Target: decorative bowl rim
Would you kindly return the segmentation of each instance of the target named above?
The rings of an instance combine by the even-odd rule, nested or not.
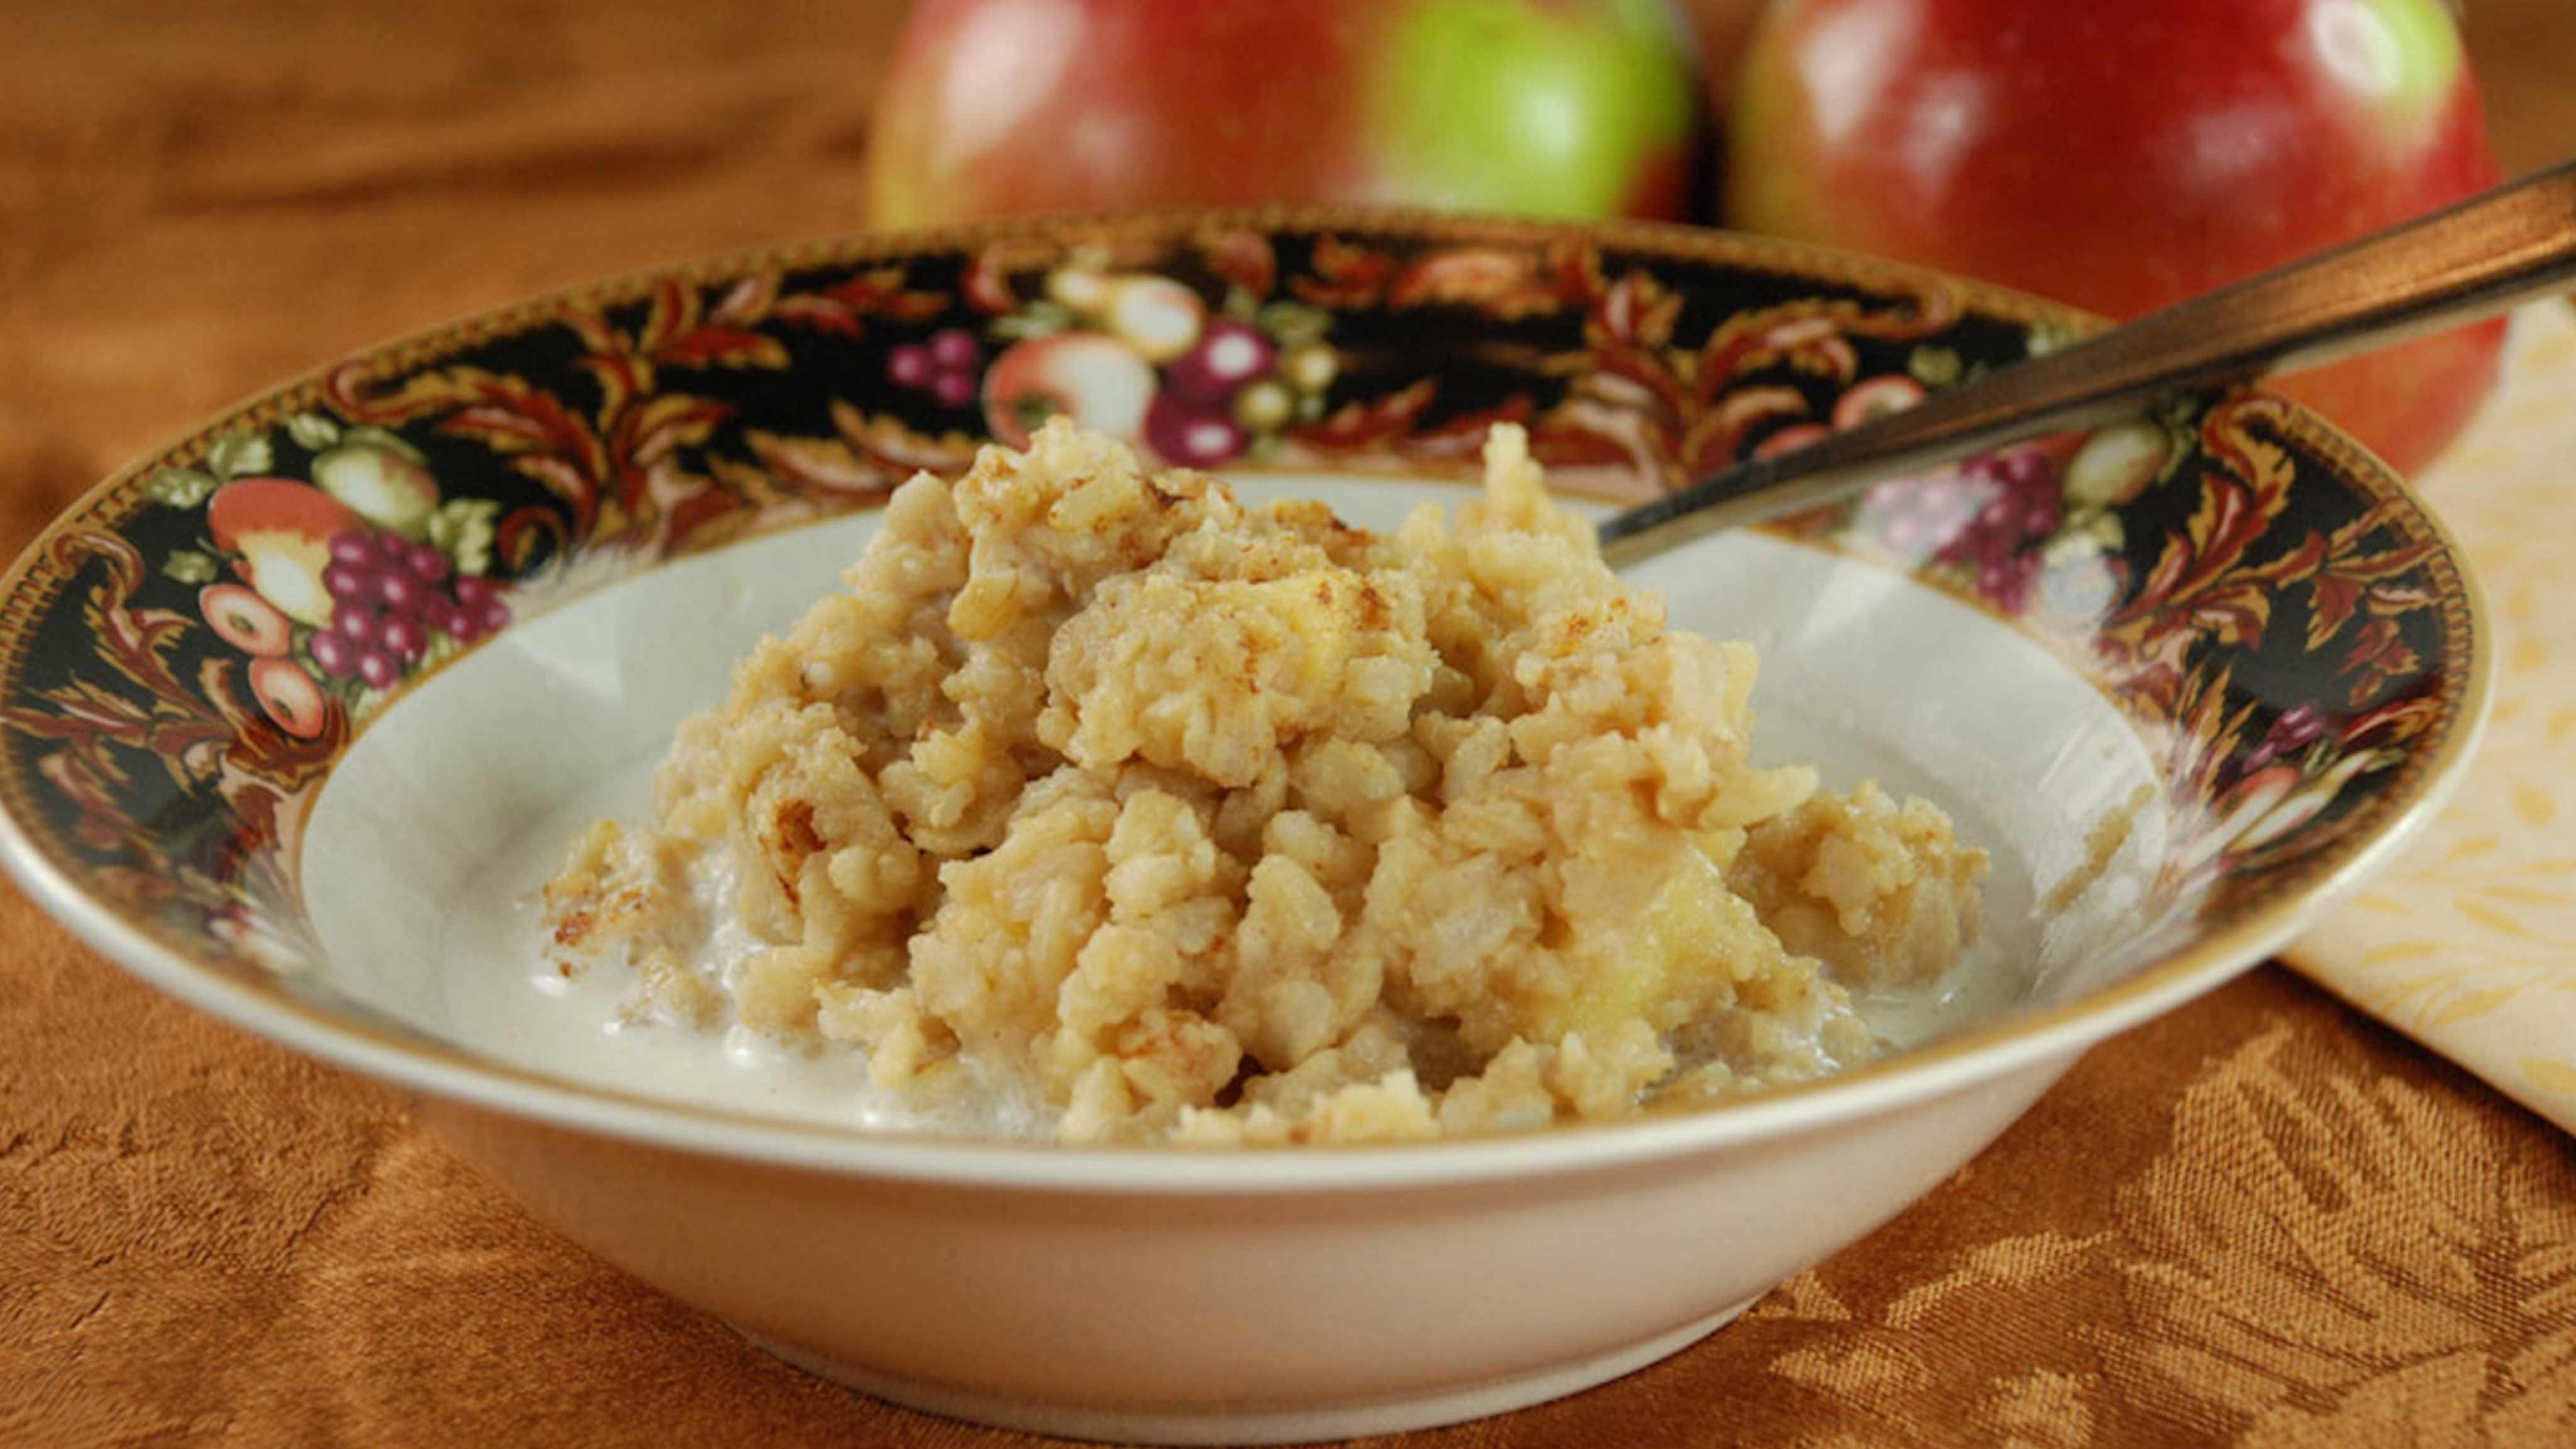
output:
[[[2453,723],[2413,773],[2411,796],[2338,847],[2340,858],[2115,982],[2056,1004],[2023,1008],[1852,1070],[1751,1095],[1740,1102],[1517,1135],[1431,1143],[1232,1152],[1125,1146],[1073,1147],[952,1135],[875,1132],[680,1102],[544,1074],[242,984],[199,962],[89,891],[27,831],[11,801],[0,800],[0,867],[83,942],[186,1005],[325,1062],[460,1107],[658,1148],[841,1176],[1076,1194],[1216,1196],[1431,1188],[1614,1169],[1723,1151],[1955,1095],[2009,1074],[2059,1061],[2204,992],[2290,941],[2324,903],[2397,853],[2448,800],[2484,732],[2493,700],[2494,653],[2488,601],[2453,532],[2400,473],[2318,416],[2294,404],[2284,419],[2305,441],[2327,448],[2345,477],[2368,481],[2411,508],[2439,544],[2457,582],[2468,666]],[[707,284],[758,267],[789,269],[951,253],[1014,238],[1153,236],[1218,226],[1272,234],[1345,228],[1421,240],[1582,238],[1671,260],[1721,262],[1848,284],[1911,276],[1951,284],[1983,316],[2081,331],[2107,325],[2096,315],[2009,288],[1830,247],[1674,223],[1565,221],[1365,206],[1264,206],[1033,216],[960,226],[844,234],[745,248],[633,269],[478,310],[349,353],[250,394],[127,461],[55,515],[0,575],[0,676],[13,680],[36,606],[24,584],[51,544],[176,453],[279,409],[346,367],[386,369],[521,331],[574,305],[625,302],[664,282]]]

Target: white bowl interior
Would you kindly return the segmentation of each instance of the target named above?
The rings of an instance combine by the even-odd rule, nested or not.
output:
[[[543,960],[536,894],[577,829],[603,814],[638,820],[649,807],[649,777],[681,716],[721,699],[733,659],[835,585],[878,521],[866,513],[752,540],[621,581],[522,623],[426,681],[376,718],[332,774],[308,825],[303,856],[306,901],[325,956],[304,986],[482,1056],[555,1076],[641,1094],[800,1119],[880,1126],[853,1053],[806,1056],[734,1034],[724,1040],[667,1026],[619,1027],[617,1008],[632,985],[603,970],[569,984]],[[1749,639],[1763,652],[1756,751],[1769,761],[1816,763],[1835,786],[1867,778],[1941,803],[1968,840],[1992,852],[1985,940],[1936,993],[1863,1002],[1880,1031],[1909,1046],[2021,1006],[2067,1001],[2146,964],[2143,897],[2164,850],[2165,820],[2151,759],[2128,721],[2067,664],[1993,617],[1887,570],[1765,535],[1737,532],[1650,562],[1632,576],[1664,593],[1675,622],[1713,636]],[[1234,480],[1246,498],[1317,496],[1360,525],[1391,526],[1418,503],[1460,501],[1455,485],[1256,474]],[[2134,822],[2098,881],[2065,910],[2042,911],[2052,886],[2088,865],[2097,823],[2118,814]]]

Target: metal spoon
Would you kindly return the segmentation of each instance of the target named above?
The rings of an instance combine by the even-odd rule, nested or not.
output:
[[[1792,452],[1742,463],[1606,521],[1598,530],[1604,555],[1615,567],[1632,563],[1711,532],[1828,503],[1884,478],[1945,463],[2031,437],[2084,428],[2129,416],[2167,395],[2213,388],[2319,363],[2508,309],[2517,303],[2576,286],[2576,161],[2499,188],[2429,217],[2364,238],[2108,330],[2039,357],[1991,372]]]

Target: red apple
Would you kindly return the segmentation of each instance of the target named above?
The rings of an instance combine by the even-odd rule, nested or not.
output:
[[[265,657],[253,660],[248,673],[250,688],[266,714],[291,736],[308,739],[321,735],[328,722],[329,704],[323,692],[303,668],[289,658]]]
[[[1061,412],[1081,427],[1132,441],[1143,439],[1145,419],[1158,387],[1155,371],[1130,344],[1098,332],[1067,332],[1020,341],[997,357],[984,379],[983,402],[987,425],[994,437],[1014,447],[1025,447],[1038,424]]]
[[[1729,138],[1725,218],[1740,227],[1919,261],[2119,316],[2139,314],[2476,193],[2498,178],[2454,17],[2438,0],[1790,0],[1767,11],[1747,58]],[[2464,424],[2495,379],[2501,323],[2446,333],[2281,382],[2406,471],[2422,467]]]
[[[293,641],[292,627],[285,615],[254,591],[237,584],[223,583],[206,587],[199,594],[201,612],[218,635],[234,647],[255,656],[276,656],[288,653]]]
[[[879,225],[904,226],[1022,213],[1166,205],[1364,200],[1555,215],[1683,216],[1701,108],[1690,29],[1661,0],[927,0],[914,10],[877,103],[869,168],[870,200]]]

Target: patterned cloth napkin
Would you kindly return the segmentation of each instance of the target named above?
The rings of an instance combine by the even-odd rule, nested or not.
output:
[[[2285,955],[2295,965],[2355,1004],[2442,1052],[2562,1127],[2576,1132],[2576,769],[2576,603],[2571,603],[2563,540],[2576,532],[2576,310],[2553,301],[2516,318],[2503,389],[2470,433],[2424,481],[2424,491],[2462,542],[2488,599],[2497,663],[2495,702],[2485,742],[2448,808],[2406,852]]]

